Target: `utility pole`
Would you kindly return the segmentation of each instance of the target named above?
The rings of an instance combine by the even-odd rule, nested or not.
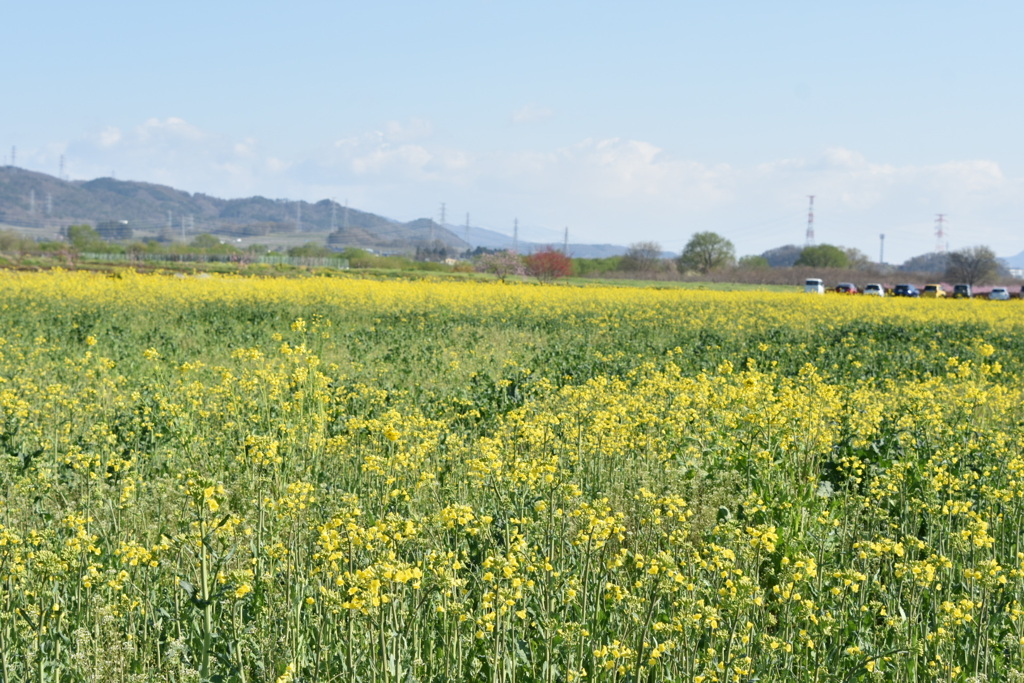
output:
[[[333,233],[336,229],[336,212],[337,204],[335,198],[331,197],[331,212],[330,231]]]
[[[302,221],[301,212],[301,200],[296,203],[296,232],[301,232],[302,228],[301,219]]]
[[[465,240],[467,244],[467,251],[469,250],[470,244],[469,240],[470,238],[470,215],[467,211],[466,215],[465,230]]]
[[[513,246],[512,251],[517,254],[518,250],[518,220],[517,217],[514,221]]]
[[[805,246],[809,247],[815,245],[814,222],[814,195],[808,195],[809,199],[809,204],[808,219],[805,242]]]
[[[879,264],[883,266],[885,262],[884,259],[884,247],[885,235],[883,232],[880,236],[880,251]]]
[[[568,227],[566,226],[564,231],[564,235],[563,254],[567,256],[568,254]]]

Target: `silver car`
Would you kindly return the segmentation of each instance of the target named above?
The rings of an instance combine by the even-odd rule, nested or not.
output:
[[[863,291],[863,294],[868,295],[883,297],[885,296],[885,289],[881,284],[877,283],[865,284]]]
[[[988,299],[993,300],[1009,300],[1010,296],[1008,290],[1004,287],[993,287],[989,293]]]

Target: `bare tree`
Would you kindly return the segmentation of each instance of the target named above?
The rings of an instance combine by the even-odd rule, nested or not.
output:
[[[488,272],[493,274],[503,283],[510,275],[524,275],[526,271],[523,259],[519,254],[509,250],[484,255],[478,260],[477,270],[481,272]]]
[[[993,250],[985,246],[976,246],[958,250],[949,254],[946,272],[947,279],[957,282],[972,285],[983,283],[991,279],[998,271],[998,263],[997,258]]]
[[[662,248],[659,243],[651,241],[635,242],[630,245],[627,252],[623,257],[621,264],[621,270],[648,272],[658,270],[662,263]]]

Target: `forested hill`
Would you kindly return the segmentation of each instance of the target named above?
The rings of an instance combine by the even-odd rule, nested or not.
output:
[[[450,245],[463,246],[461,238],[427,219],[404,223],[341,205],[326,199],[315,203],[258,197],[223,199],[200,193],[193,194],[166,186],[142,182],[103,178],[84,181],[68,181],[48,175],[11,166],[0,167],[0,223],[30,227],[81,222],[127,221],[135,231],[161,231],[197,233],[205,232],[243,236],[288,232],[337,233],[351,242],[371,245],[421,242],[430,237]]]

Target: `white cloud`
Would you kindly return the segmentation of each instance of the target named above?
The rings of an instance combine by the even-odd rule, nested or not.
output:
[[[234,144],[232,148],[235,154],[242,157],[253,157],[256,153],[257,143],[255,139],[250,137]]]
[[[856,150],[840,147],[825,149],[814,157],[778,159],[745,166],[689,160],[651,141],[613,137],[584,139],[570,145],[485,154],[439,144],[427,121],[387,122],[375,130],[354,134],[301,155],[267,149],[264,142],[248,137],[235,139],[205,131],[177,117],[152,118],[126,129],[110,126],[66,147],[68,166],[78,178],[107,175],[114,169],[118,177],[163,182],[182,189],[227,197],[261,195],[318,200],[329,196],[348,197],[351,206],[405,220],[431,214],[440,202],[447,202],[452,216],[465,211],[473,214],[474,223],[509,231],[512,219],[557,230],[570,224],[573,240],[627,243],[645,238],[660,241],[667,249],[679,249],[693,231],[714,230],[732,238],[741,253],[756,253],[781,244],[802,242],[809,193],[815,195],[817,240],[877,253],[878,234],[885,231],[887,255],[894,261],[927,251],[933,246],[934,215],[946,213],[952,248],[985,242],[1004,255],[1024,249],[1017,225],[1024,210],[1024,179],[1008,177],[993,160],[953,160],[938,164],[898,165],[868,158]]]
[[[534,103],[530,103],[513,112],[511,121],[515,124],[522,124],[531,123],[544,120],[552,117],[554,113],[550,108]]]
[[[419,119],[413,119],[405,123],[394,121],[388,122],[385,127],[385,131],[382,134],[383,138],[391,142],[407,142],[415,140],[420,140],[429,137],[433,134],[433,127],[431,123],[427,121]]]
[[[433,158],[432,154],[424,147],[417,145],[402,145],[396,147],[382,146],[367,153],[353,158],[350,163],[352,168],[358,175],[382,175],[392,173],[405,177],[411,177],[422,176],[426,166]]]
[[[135,129],[139,140],[144,141],[160,137],[193,141],[204,139],[204,134],[200,129],[177,117],[169,117],[165,119],[151,118]]]
[[[264,163],[265,168],[271,172],[277,174],[281,173],[289,169],[292,164],[284,160],[274,157],[267,157]]]
[[[117,144],[122,138],[121,132],[117,127],[109,126],[98,134],[98,142],[101,147],[111,147]]]

